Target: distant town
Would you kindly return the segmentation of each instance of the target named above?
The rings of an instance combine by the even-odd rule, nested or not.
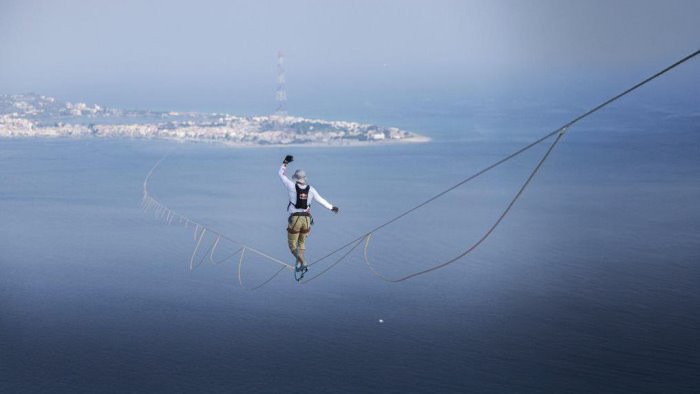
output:
[[[51,97],[32,94],[0,95],[0,138],[43,137],[105,137],[160,138],[182,140],[219,142],[239,146],[304,144],[325,145],[347,145],[365,143],[423,142],[428,138],[401,129],[346,121],[329,121],[284,115],[252,116],[246,117],[220,113],[174,112],[111,109],[92,104],[63,102]]]

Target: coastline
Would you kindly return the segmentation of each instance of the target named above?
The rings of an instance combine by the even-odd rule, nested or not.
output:
[[[212,139],[184,138],[132,136],[134,137],[119,136],[81,135],[57,135],[51,136],[47,135],[29,136],[0,136],[0,140],[82,140],[91,139],[114,140],[158,140],[181,143],[201,143],[216,144],[235,149],[252,148],[279,148],[283,147],[306,148],[335,148],[339,147],[346,148],[378,146],[385,146],[427,143],[433,140],[429,137],[412,132],[412,137],[408,138],[394,139],[374,141],[362,141],[350,139],[331,140],[323,142],[295,143],[279,143],[275,144],[265,143],[250,143],[234,142]]]
[[[240,116],[222,113],[176,112],[110,109],[94,104],[64,102],[51,97],[31,93],[15,95],[0,95],[0,138],[77,138],[86,137],[162,139],[183,142],[210,142],[236,148],[251,147],[282,147],[286,146],[331,147],[387,145],[398,143],[422,143],[430,141],[428,137],[398,128],[351,121],[315,119],[288,115],[278,115]]]
[[[417,144],[430,142],[432,138],[414,133],[412,138],[406,138],[391,140],[371,141],[345,140],[332,140],[324,142],[297,143],[279,144],[264,144],[217,141],[212,141],[192,139],[186,140],[173,139],[173,140],[185,142],[203,142],[218,143],[233,148],[278,148],[282,147],[309,148],[321,148],[326,147],[330,148],[339,147],[346,147],[351,148],[356,147],[387,146],[409,144]]]

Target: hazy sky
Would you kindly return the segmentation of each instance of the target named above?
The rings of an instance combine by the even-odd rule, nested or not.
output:
[[[352,90],[379,91],[449,87],[476,80],[485,85],[499,81],[590,73],[615,73],[630,69],[656,69],[700,47],[700,0],[635,1],[572,1],[552,0],[530,1],[215,1],[139,1],[135,0],[105,1],[60,1],[0,0],[0,93],[37,92],[75,101],[84,100],[124,106],[187,107],[215,106],[246,99],[262,103],[274,96],[276,52],[281,48],[286,54],[289,98]]]

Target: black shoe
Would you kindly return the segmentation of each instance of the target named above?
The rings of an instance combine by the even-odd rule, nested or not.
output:
[[[308,270],[308,266],[307,266],[303,264],[297,264],[295,267],[295,271],[294,276],[296,281],[299,282],[302,280],[305,274]]]

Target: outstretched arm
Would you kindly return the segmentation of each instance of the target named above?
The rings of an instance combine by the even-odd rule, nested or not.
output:
[[[313,187],[311,187],[310,194],[310,201],[318,201],[321,205],[337,214],[339,210],[338,207],[335,207],[322,197],[320,195]]]

